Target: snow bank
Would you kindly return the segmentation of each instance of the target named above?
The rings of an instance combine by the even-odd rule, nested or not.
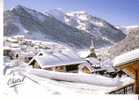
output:
[[[5,86],[8,84],[5,84],[4,91],[3,90],[1,94],[3,94],[9,96],[13,96],[17,95],[22,97],[35,96],[43,96],[43,97],[50,94],[51,95],[60,95],[73,94],[71,95],[80,94],[91,94],[89,95],[96,94],[104,94],[109,92],[113,90],[124,85],[125,80],[127,85],[129,81],[130,83],[131,81],[131,79],[127,77],[117,78],[116,81],[113,81],[113,79],[110,79],[102,76],[102,77],[98,75],[80,75],[79,77],[75,77],[74,75],[71,74],[74,79],[82,81],[83,82],[79,82],[73,81],[75,82],[59,81],[53,80],[47,77],[46,74],[50,77],[54,77],[54,75],[57,75],[57,77],[61,77],[59,74],[50,73],[50,72],[43,70],[45,71],[37,70],[39,69],[33,70],[28,66],[24,65],[26,66],[20,66],[17,68],[11,69],[15,72],[15,76],[25,76],[25,78],[22,84],[16,85],[15,87],[11,87]],[[109,84],[115,84],[117,80],[119,80],[123,82],[123,84],[119,86],[115,85],[112,86],[108,85]],[[90,83],[92,84],[82,84],[90,80],[97,84]],[[66,76],[62,75],[62,79],[63,78],[69,79],[69,76],[65,75]],[[82,80],[87,77],[89,77],[85,80]],[[107,84],[107,85],[108,86],[104,85],[105,84]],[[8,73],[10,71],[9,69]]]
[[[31,69],[30,68],[29,73],[32,74],[43,77],[53,79],[66,81],[77,82],[85,83],[90,84],[105,86],[118,86],[122,84],[122,82],[118,80],[114,80],[114,79],[98,75],[93,74],[89,75],[91,74],[80,74],[72,73],[56,72],[48,71],[40,69]]]

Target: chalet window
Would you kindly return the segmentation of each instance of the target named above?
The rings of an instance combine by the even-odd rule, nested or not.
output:
[[[20,55],[16,54],[16,58],[20,57],[18,56]]]
[[[41,54],[40,52],[39,56],[43,56],[42,52]]]
[[[42,68],[45,70],[51,71],[55,70],[51,67],[49,68]]]
[[[66,66],[66,71],[68,72],[78,70],[78,65],[70,65]]]
[[[55,70],[60,72],[64,72],[64,66],[58,66],[60,67],[55,67]]]

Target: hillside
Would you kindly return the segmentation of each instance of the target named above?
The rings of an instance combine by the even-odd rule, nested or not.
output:
[[[91,42],[90,35],[87,33],[83,31],[81,31],[77,29],[67,25],[58,20],[53,17],[40,12],[35,10],[31,9],[18,5],[11,10],[5,11],[4,14],[4,36],[11,36],[16,35],[18,34],[23,35],[28,38],[39,40],[52,41],[64,44],[77,49],[81,49],[88,48],[91,46]]]
[[[111,48],[110,49],[109,51],[112,57],[117,56],[125,52],[130,51],[134,49],[139,48],[139,28],[133,28],[135,29],[131,29],[127,32],[129,32],[126,38],[120,42],[115,45]]]
[[[84,11],[80,11],[66,12],[62,12],[64,11],[57,9],[53,9],[55,10],[51,10],[45,13],[48,14],[48,13],[53,16],[57,19],[64,23],[66,23],[66,24],[76,28],[80,30],[82,30],[90,34],[92,39],[94,40],[95,47],[98,48],[99,48],[112,45],[115,44],[115,43],[120,41],[125,38],[126,35],[120,30],[116,28],[112,25],[106,21],[100,18],[94,16]]]

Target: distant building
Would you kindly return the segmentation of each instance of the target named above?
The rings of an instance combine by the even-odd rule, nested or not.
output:
[[[18,40],[16,41],[20,42],[18,41],[23,41],[25,39],[24,35],[16,35],[11,38]]]
[[[11,58],[9,59],[12,59],[19,58],[20,52],[20,48],[16,48],[4,47],[4,56],[7,56]]]
[[[82,73],[80,72],[84,73],[91,74],[93,73],[104,74],[105,71],[107,71],[103,68],[102,67],[100,64],[100,61],[98,59],[91,57],[90,58],[86,58],[86,62],[80,65],[79,68],[79,72]]]
[[[30,52],[32,51],[28,52],[22,52],[21,55],[25,63],[29,63],[33,57],[34,57],[36,53],[34,52]]]

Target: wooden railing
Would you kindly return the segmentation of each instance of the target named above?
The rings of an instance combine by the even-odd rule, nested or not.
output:
[[[133,94],[134,88],[134,83],[131,83],[127,85],[118,89],[112,91],[107,94]]]

